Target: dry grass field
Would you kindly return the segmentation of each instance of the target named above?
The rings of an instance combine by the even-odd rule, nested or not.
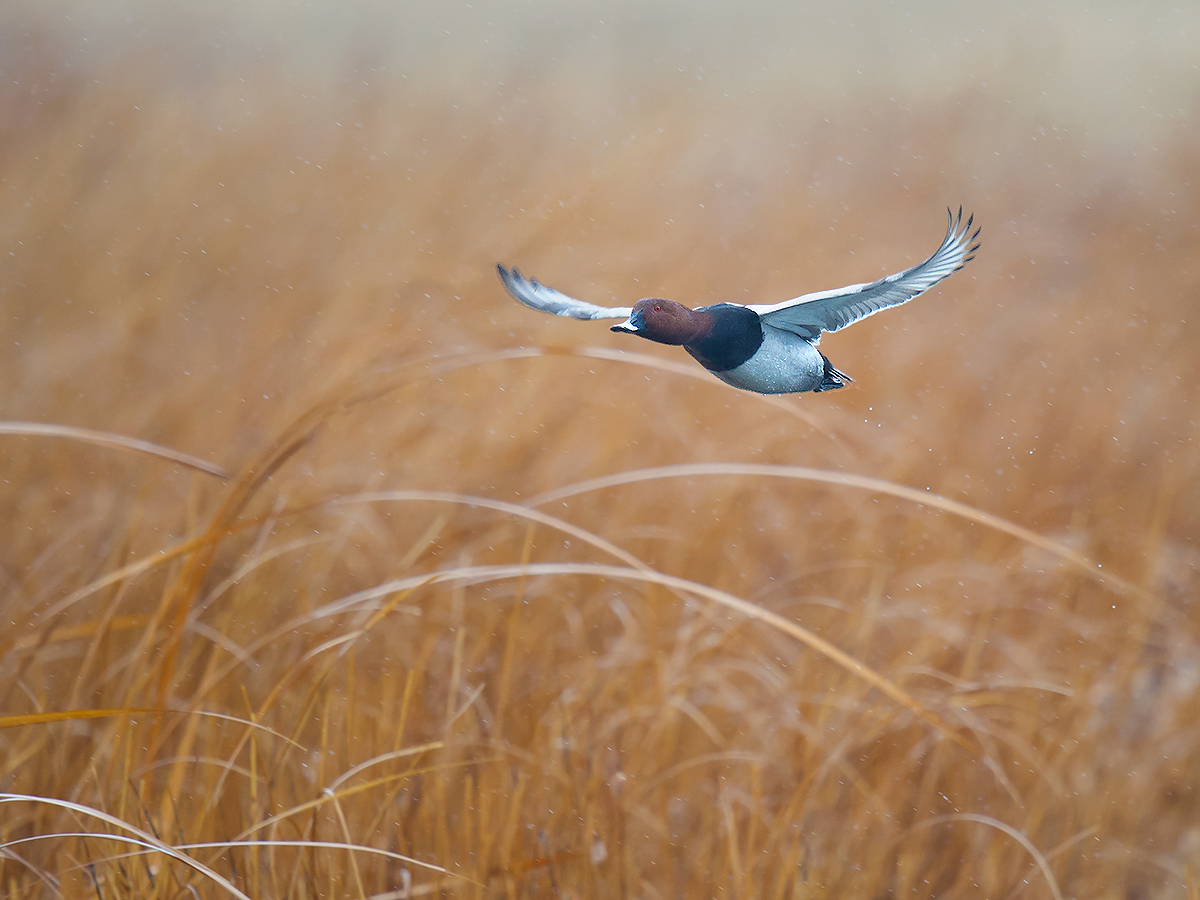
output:
[[[661,4],[235,5],[80,4],[6,3],[0,30],[0,890],[10,898],[931,898],[1200,898],[1200,70],[1200,13],[1184,5],[900,9],[867,1],[839,8]],[[576,296],[607,304],[655,294],[689,303],[772,302],[901,270],[937,247],[947,206],[962,204],[983,224],[983,250],[967,268],[914,302],[826,338],[821,349],[856,382],[843,391],[770,399],[725,387],[680,351],[524,309],[504,295],[493,266],[502,261]]]

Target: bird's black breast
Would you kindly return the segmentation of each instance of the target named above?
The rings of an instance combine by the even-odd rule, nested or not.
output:
[[[758,314],[742,306],[731,304],[719,304],[697,309],[696,312],[705,312],[711,317],[712,327],[704,336],[684,346],[687,351],[710,371],[721,372],[736,368],[756,353],[763,341],[762,326]]]

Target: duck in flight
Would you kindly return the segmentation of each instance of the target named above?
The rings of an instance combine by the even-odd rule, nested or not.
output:
[[[533,309],[577,319],[625,319],[610,330],[636,335],[660,343],[681,346],[719,379],[735,387],[763,394],[817,392],[840,388],[853,379],[833,367],[817,348],[822,333],[838,331],[883,309],[905,303],[965,266],[979,248],[979,227],[972,233],[973,215],[963,225],[961,206],[956,217],[949,209],[947,233],[939,248],[924,262],[874,282],[808,294],[774,305],[746,305],[723,303],[692,309],[668,299],[642,298],[632,307],[603,307],[575,299],[521,275],[517,269],[496,266],[504,286],[514,298]]]

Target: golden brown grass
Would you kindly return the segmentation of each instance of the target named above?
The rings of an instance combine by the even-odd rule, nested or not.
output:
[[[727,35],[716,11],[686,39],[711,49],[712,65],[695,72],[666,23],[613,9],[618,35],[522,11],[484,43],[444,44],[426,14],[427,51],[377,8],[327,35],[314,17],[283,25],[267,4],[240,21],[219,13],[185,22],[134,5],[138,27],[9,9],[0,97],[0,302],[3,306],[0,563],[5,602],[0,641],[0,891],[11,897],[1047,897],[1200,897],[1200,452],[1193,408],[1200,399],[1200,206],[1195,103],[1164,83],[1162,107],[1104,107],[1074,74],[1043,93],[1040,49],[1014,24],[1012,55],[943,86],[928,60],[885,88],[889,42],[870,43],[875,82],[847,89],[830,74],[797,89],[798,63],[755,17]],[[961,201],[984,223],[984,250],[966,270],[918,301],[827,339],[822,348],[857,384],[837,393],[772,399],[732,391],[677,353],[517,307],[494,278],[496,260],[587,298],[774,299],[892,272],[936,245],[944,205]],[[1106,45],[1081,49],[1062,32],[1064,55],[1104,79]]]

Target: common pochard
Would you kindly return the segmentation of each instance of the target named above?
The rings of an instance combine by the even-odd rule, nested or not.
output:
[[[937,250],[924,262],[878,281],[808,294],[774,305],[742,305],[728,302],[693,309],[667,299],[644,298],[631,307],[604,307],[579,301],[498,264],[499,275],[510,295],[532,309],[578,319],[625,319],[610,330],[636,335],[663,344],[680,345],[716,377],[735,387],[763,394],[817,392],[840,388],[853,379],[833,367],[816,346],[823,332],[835,332],[878,311],[907,302],[963,267],[979,248],[979,227],[972,233],[973,215],[963,225],[961,207],[956,218],[949,209],[946,236]]]

